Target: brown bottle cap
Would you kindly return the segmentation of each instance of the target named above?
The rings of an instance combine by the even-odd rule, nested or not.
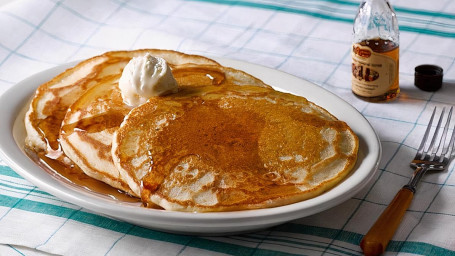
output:
[[[415,86],[422,90],[427,91],[436,91],[441,88],[442,84],[443,73],[443,69],[440,67],[435,65],[431,65],[425,64],[427,65],[420,65],[416,67],[415,68],[415,80],[414,82]]]

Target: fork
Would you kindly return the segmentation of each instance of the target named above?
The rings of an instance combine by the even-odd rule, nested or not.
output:
[[[415,156],[410,164],[412,168],[416,168],[408,184],[402,187],[391,202],[361,241],[360,245],[365,255],[377,255],[382,254],[393,236],[412,200],[418,184],[420,180],[428,170],[437,171],[442,171],[446,169],[455,155],[454,145],[455,135],[455,131],[453,131],[447,144],[447,136],[453,109],[453,105],[449,111],[445,125],[441,136],[439,136],[440,129],[445,115],[445,108],[443,108],[430,142],[429,137],[436,111],[436,106],[434,109],[423,138]],[[429,141],[429,147],[426,146]]]

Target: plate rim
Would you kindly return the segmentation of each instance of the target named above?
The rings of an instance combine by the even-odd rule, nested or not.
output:
[[[54,182],[48,183],[43,180],[43,176],[36,173],[38,166],[24,155],[14,139],[14,124],[18,118],[17,116],[24,107],[25,102],[31,98],[35,90],[42,82],[47,81],[59,73],[75,65],[78,61],[74,61],[41,71],[15,84],[0,95],[0,121],[0,131],[4,131],[5,136],[0,136],[0,155],[6,164],[27,180],[44,191],[73,204],[81,206],[92,211],[153,229],[171,232],[184,232],[183,228],[205,226],[200,231],[196,230],[190,231],[191,234],[206,234],[213,233],[217,234],[233,232],[243,232],[253,230],[257,227],[268,227],[317,213],[342,203],[357,193],[371,180],[378,169],[382,153],[382,148],[377,134],[366,118],[354,107],[335,94],[317,85],[306,80],[278,70],[260,65],[243,61],[224,58],[215,57],[212,58],[224,65],[243,70],[255,76],[274,87],[302,96],[324,108],[324,102],[328,99],[319,99],[313,95],[323,94],[336,104],[342,104],[344,109],[349,110],[351,115],[356,116],[355,120],[363,124],[363,129],[355,131],[359,124],[346,121],[359,137],[362,142],[373,149],[365,155],[371,163],[368,170],[360,177],[356,177],[358,182],[342,195],[332,195],[331,191],[345,183],[346,179],[334,188],[314,198],[288,205],[271,208],[230,212],[204,213],[176,212],[166,211],[166,214],[159,214],[164,210],[156,210],[122,204],[116,204],[108,200],[100,202],[83,192],[74,193],[74,190],[68,191],[68,187]],[[281,80],[285,79],[295,83],[301,84],[301,88],[289,88],[275,85],[276,79]],[[312,90],[311,95],[301,95],[305,91]],[[356,171],[366,163],[356,164]],[[315,199],[323,199],[323,205]],[[24,163],[24,156],[29,160]],[[329,112],[333,112],[329,106]],[[339,113],[333,114],[338,117]],[[132,207],[136,210],[131,211]]]

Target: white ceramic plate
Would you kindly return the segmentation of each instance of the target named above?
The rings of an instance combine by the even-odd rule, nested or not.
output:
[[[42,169],[26,156],[23,150],[25,134],[23,119],[29,101],[35,90],[41,84],[76,63],[71,63],[53,68],[34,75],[17,84],[4,93],[0,98],[0,155],[5,162],[19,174],[43,190],[64,200],[101,214],[142,226],[158,230],[179,233],[206,235],[218,235],[244,232],[262,229],[320,212],[346,201],[358,192],[362,187],[366,185],[377,169],[381,154],[381,148],[377,135],[368,122],[356,109],[335,95],[309,82],[285,73],[265,67],[244,62],[225,59],[217,59],[221,64],[243,70],[261,79],[266,83],[276,88],[299,95],[303,96],[328,110],[339,119],[347,122],[360,139],[359,155],[357,163],[352,173],[336,187],[315,198],[289,205],[274,208],[232,212],[210,213],[197,213],[175,212],[142,208],[130,203],[120,202],[63,181],[52,176]]]

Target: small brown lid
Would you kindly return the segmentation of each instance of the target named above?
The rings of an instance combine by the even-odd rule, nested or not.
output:
[[[414,81],[415,86],[422,90],[427,91],[436,91],[441,88],[442,84],[443,73],[443,69],[440,67],[435,65],[431,65],[425,64],[427,65],[420,65],[415,68],[415,83]]]

